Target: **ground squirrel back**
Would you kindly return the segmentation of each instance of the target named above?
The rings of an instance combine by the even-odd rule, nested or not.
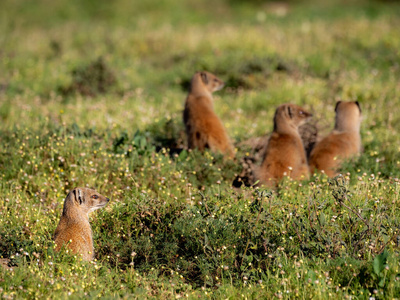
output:
[[[276,184],[278,180],[286,176],[296,179],[309,178],[309,170],[305,150],[300,135],[297,128],[304,123],[312,115],[301,107],[293,104],[281,104],[276,110],[274,118],[274,129],[269,139],[264,158],[260,167],[255,170],[256,175],[255,177],[263,183],[272,186]]]
[[[361,109],[358,102],[348,102],[338,101],[335,108],[336,115],[335,122],[335,127],[333,131],[316,145],[310,155],[310,169],[312,173],[315,170],[322,170],[330,177],[334,177],[337,173],[342,161],[351,157],[361,151],[361,138],[360,134],[361,116]]]

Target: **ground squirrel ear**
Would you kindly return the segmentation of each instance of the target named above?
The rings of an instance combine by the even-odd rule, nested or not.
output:
[[[361,114],[362,111],[360,105],[358,101],[355,101],[355,103],[358,107]]]
[[[75,198],[75,200],[78,202],[79,201],[80,206],[83,202],[82,193],[80,189],[74,189],[73,191]]]
[[[208,80],[207,75],[205,72],[201,72],[200,74],[203,82],[204,84],[208,84]]]
[[[288,114],[288,116],[292,119],[293,118],[292,109],[289,105],[287,108]]]
[[[343,101],[337,101],[335,108],[335,112],[337,112],[337,111],[339,104]]]

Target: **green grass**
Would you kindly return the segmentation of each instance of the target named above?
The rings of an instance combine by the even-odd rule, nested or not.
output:
[[[0,296],[4,298],[128,297],[139,298],[296,298],[337,299],[400,298],[399,239],[400,214],[398,210],[400,186],[400,84],[400,5],[393,1],[332,1],[289,1],[283,8],[264,1],[180,1],[176,0],[150,1],[7,1],[0,4],[0,257],[10,260],[7,268],[0,267]],[[314,175],[308,182],[284,181],[276,191],[232,188],[232,181],[241,170],[240,160],[249,150],[239,145],[244,140],[271,132],[273,112],[279,104],[290,102],[302,105],[313,112],[322,137],[333,128],[335,101],[360,101],[363,115],[362,131],[363,154],[343,165],[344,177],[334,180]],[[233,162],[213,153],[184,152],[170,156],[168,148],[179,148],[186,143],[181,117],[187,84],[194,72],[203,69],[215,73],[227,82],[227,88],[215,94],[215,108],[237,146],[237,156]],[[67,253],[55,253],[52,239],[67,191],[75,186],[90,186],[112,199],[108,206],[91,216],[97,261],[85,263]]]

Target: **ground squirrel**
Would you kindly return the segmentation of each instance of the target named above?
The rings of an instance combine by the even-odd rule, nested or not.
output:
[[[361,116],[361,109],[358,102],[346,102],[338,101],[335,108],[336,115],[335,122],[335,128],[329,135],[321,140],[315,147],[311,153],[310,158],[310,169],[313,173],[315,169],[324,171],[329,177],[333,177],[336,175],[342,161],[360,152],[361,150],[361,138],[360,134]]]
[[[64,206],[60,221],[55,231],[54,238],[56,246],[55,250],[58,252],[65,243],[67,246],[73,253],[80,254],[84,260],[91,261],[94,257],[94,253],[92,233],[91,227],[89,223],[89,213],[95,210],[103,207],[109,202],[109,198],[104,197],[92,189],[86,188],[75,188],[69,192],[64,202]]]
[[[207,148],[214,152],[220,152],[231,157],[234,157],[234,148],[222,123],[214,111],[212,93],[223,88],[224,82],[211,73],[203,71],[195,73],[191,81],[189,93],[186,99],[183,115],[183,119],[186,129],[189,149],[197,148],[201,151]]]
[[[264,158],[260,167],[255,170],[255,176],[260,182],[270,186],[274,186],[278,180],[286,176],[296,179],[304,178],[305,179],[309,177],[309,170],[304,146],[297,128],[304,123],[312,114],[306,111],[300,106],[292,104],[281,104],[276,110],[274,118],[274,129],[269,139]]]

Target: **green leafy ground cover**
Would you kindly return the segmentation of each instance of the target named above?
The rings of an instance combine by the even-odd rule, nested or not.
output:
[[[400,84],[400,5],[395,2],[302,2],[272,3],[260,1],[125,1],[10,1],[0,3],[0,263],[0,295],[4,298],[114,297],[153,298],[326,298],[400,298],[399,243],[400,113],[399,106]],[[362,137],[364,150],[361,156],[343,166],[343,177],[333,180],[318,175],[304,182],[286,180],[275,190],[232,188],[232,181],[241,170],[240,159],[250,151],[240,142],[270,132],[276,106],[287,101],[301,105],[313,112],[322,137],[333,127],[335,101],[360,101],[363,110]],[[237,157],[232,162],[212,153],[183,152],[170,155],[168,148],[180,148],[185,140],[181,115],[188,82],[195,71],[203,69],[214,72],[227,82],[227,87],[216,94],[215,107],[237,147]],[[107,207],[91,216],[97,260],[87,264],[65,253],[54,254],[52,236],[60,216],[67,191],[76,186],[91,186],[112,199]]]

